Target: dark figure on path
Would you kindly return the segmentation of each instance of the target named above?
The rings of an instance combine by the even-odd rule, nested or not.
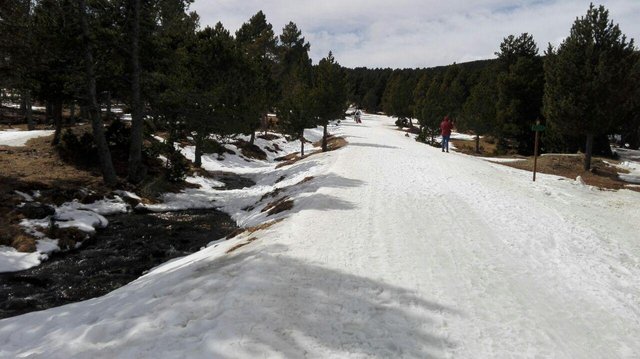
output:
[[[361,118],[362,112],[358,109],[355,113],[355,122],[358,123],[362,123]]]
[[[453,128],[453,124],[451,120],[448,115],[447,115],[441,123],[440,126],[442,138],[442,152],[449,152],[449,143],[451,132]]]

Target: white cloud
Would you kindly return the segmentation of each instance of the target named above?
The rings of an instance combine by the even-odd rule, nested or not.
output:
[[[342,65],[350,67],[362,66],[375,67],[428,67],[493,57],[502,39],[508,35],[527,32],[533,35],[542,52],[549,42],[557,45],[568,33],[575,18],[586,14],[590,1],[580,0],[478,0],[474,1],[398,0],[393,1],[337,0],[318,1],[250,0],[197,0],[191,7],[201,15],[201,25],[213,25],[219,20],[229,29],[234,32],[257,11],[262,10],[274,27],[274,31],[279,34],[283,26],[290,21],[295,22],[311,45],[311,56],[316,62],[331,50]],[[609,0],[600,2],[610,11],[610,17],[629,38],[640,39],[640,0]]]

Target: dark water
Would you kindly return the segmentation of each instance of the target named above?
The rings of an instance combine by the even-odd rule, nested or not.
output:
[[[99,231],[92,239],[85,241],[79,249],[62,253],[55,253],[39,266],[24,271],[9,273],[0,273],[0,319],[49,308],[101,296],[138,278],[146,271],[173,258],[184,256],[197,251],[210,242],[225,236],[238,228],[235,223],[226,213],[214,210],[191,210],[186,211],[159,213],[131,213],[107,217],[109,221],[109,227]],[[224,174],[219,179],[227,184],[226,189],[242,188],[255,184],[250,180],[230,174]]]

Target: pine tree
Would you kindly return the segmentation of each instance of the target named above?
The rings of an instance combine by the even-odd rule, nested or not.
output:
[[[339,64],[336,61],[331,51],[328,56],[320,61],[317,70],[317,78],[313,93],[313,98],[316,103],[316,114],[319,121],[319,125],[323,126],[322,150],[327,152],[327,141],[328,133],[327,129],[329,121],[338,119],[342,119],[347,108],[347,97],[345,80]]]
[[[247,126],[246,130],[251,134],[250,143],[254,144],[255,132],[259,127],[262,121],[266,121],[267,114],[273,107],[277,99],[275,95],[276,84],[273,77],[273,74],[277,51],[277,39],[273,31],[271,24],[267,23],[264,12],[260,11],[250,18],[249,22],[243,24],[236,33],[236,41],[242,49],[244,54],[247,58],[254,74],[251,85],[246,90],[253,90],[253,95],[245,108],[248,112],[246,122]],[[254,116],[254,111],[258,113]]]
[[[495,127],[495,121],[497,94],[495,79],[490,73],[485,73],[481,81],[472,88],[469,96],[464,103],[462,115],[457,124],[459,130],[470,130],[474,132],[476,136],[476,145],[475,152],[480,154],[479,143],[480,136],[490,133]]]
[[[397,117],[402,122],[408,120],[411,127],[412,125],[412,119],[414,103],[413,102],[413,92],[416,85],[416,79],[408,73],[403,73],[403,71],[397,71],[388,82],[383,97],[383,109],[388,115]]]
[[[532,154],[533,150],[530,127],[541,116],[542,100],[544,85],[544,80],[542,59],[538,55],[538,48],[531,35],[524,33],[517,38],[512,35],[504,39],[500,47],[501,52],[497,53],[500,65],[503,70],[498,77],[498,101],[496,105],[496,113],[500,148],[504,150],[507,145],[507,139],[513,139],[517,142],[518,152],[522,154]]]
[[[301,31],[291,22],[283,28],[283,32],[280,36],[280,48],[279,77],[282,88],[282,94],[277,109],[277,115],[282,129],[294,138],[301,140],[301,156],[304,156],[304,129],[315,126],[317,120],[312,95],[312,66],[308,53],[310,46],[301,35]]]
[[[633,40],[628,41],[619,28],[609,20],[609,13],[603,6],[597,7],[591,4],[586,15],[575,20],[569,35],[562,43],[556,51],[549,49],[545,63],[545,74],[546,82],[544,98],[544,111],[547,118],[565,135],[578,135],[586,137],[584,169],[590,170],[594,137],[612,132],[614,126],[631,119],[634,114],[632,110],[633,92],[638,85],[633,79],[633,67],[638,63],[638,55],[635,51]]]
[[[87,105],[89,110],[93,133],[94,140],[96,145],[100,162],[104,181],[107,185],[112,186],[116,184],[117,179],[113,165],[109,148],[104,134],[103,123],[99,116],[99,111],[96,94],[96,84],[94,68],[93,51],[93,46],[90,35],[88,18],[85,0],[77,0],[78,14],[82,33],[85,68]]]

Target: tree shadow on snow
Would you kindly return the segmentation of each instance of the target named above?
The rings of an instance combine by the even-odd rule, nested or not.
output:
[[[27,322],[36,328],[26,328],[17,321],[6,322],[0,330],[0,339],[16,329],[22,332],[21,339],[53,347],[50,354],[83,357],[102,357],[133,356],[153,353],[159,357],[221,358],[252,357],[267,354],[293,358],[307,356],[353,356],[439,358],[456,347],[456,343],[442,336],[442,323],[447,316],[460,316],[458,311],[421,297],[411,289],[394,286],[375,279],[350,274],[288,256],[286,245],[267,244],[258,249],[242,249],[219,258],[203,257],[199,261],[183,264],[183,270],[158,271],[102,298],[58,308],[44,313],[33,313]],[[35,348],[8,346],[7,350],[26,352]],[[356,263],[361,263],[362,257],[352,259]]]
[[[349,143],[348,147],[349,146],[364,147],[376,148],[391,149],[399,149],[398,147],[392,146],[383,145],[367,143]]]

